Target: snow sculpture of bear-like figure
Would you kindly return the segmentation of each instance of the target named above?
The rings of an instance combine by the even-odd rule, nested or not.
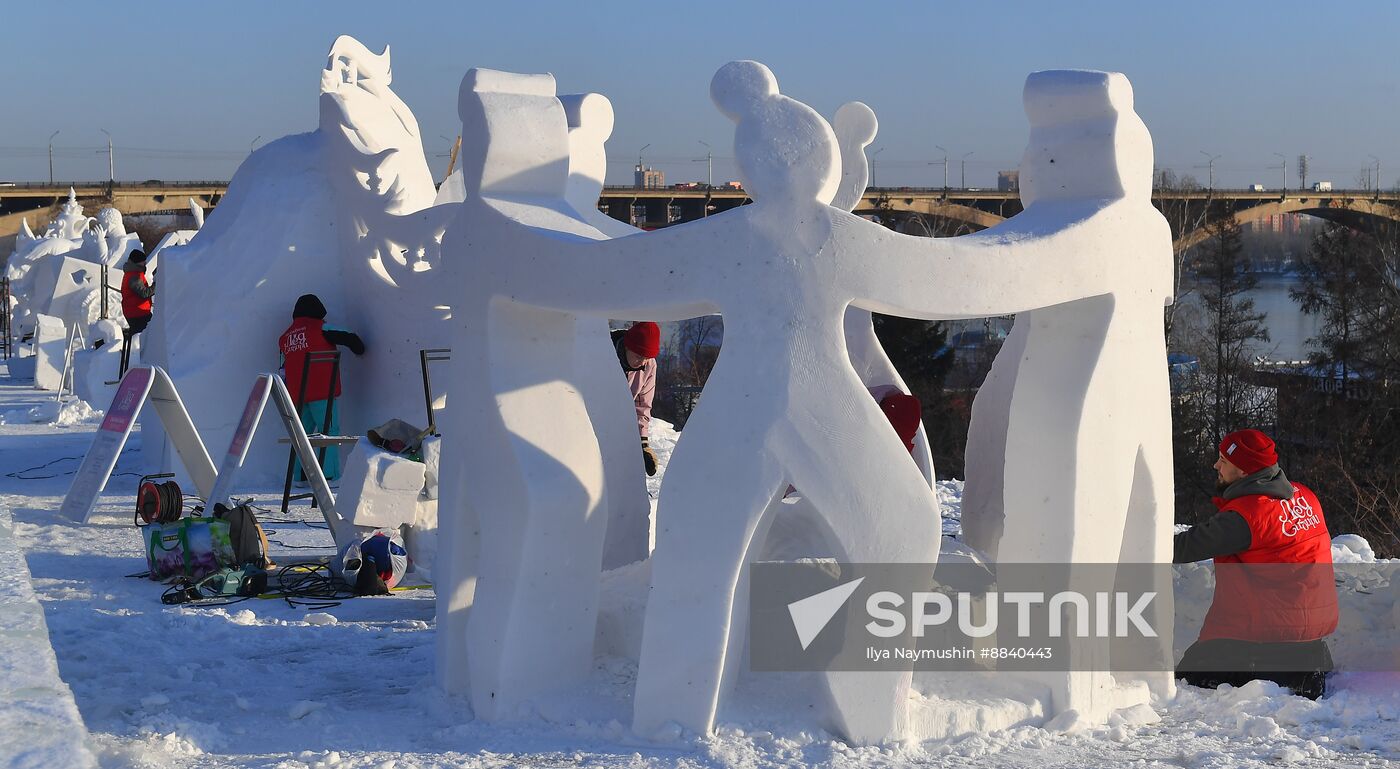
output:
[[[605,503],[608,513],[602,566],[605,571],[646,558],[649,554],[651,505],[640,455],[633,402],[617,364],[606,320],[582,319],[578,323],[574,367],[602,455]],[[642,231],[602,213],[597,208],[605,178],[607,161],[604,144],[613,131],[614,115],[611,102],[601,94],[591,93],[560,96],[568,124],[569,171],[564,196],[579,218],[608,237],[625,237]]]
[[[961,509],[965,541],[1001,563],[1169,563],[1173,501],[1170,403],[1161,307],[1171,300],[1171,254],[1168,224],[1159,217],[1148,217],[1123,262],[1132,266],[1114,294],[1021,313],[975,400],[967,450],[967,477]],[[1091,72],[1033,74],[1026,85],[1026,108],[1034,127],[1021,167],[1021,197],[1027,209],[1087,193],[1148,207],[1152,158],[1149,131],[1132,110],[1132,88],[1123,75]],[[1107,673],[1048,675],[1057,710],[1073,707],[1087,718],[1102,718],[1116,703]],[[1162,697],[1175,689],[1169,671],[1140,675]],[[1170,590],[1154,606],[1156,627],[1171,627]],[[1076,451],[1064,451],[1061,435],[1073,435]],[[1062,360],[1098,361],[1100,365],[1064,366]],[[1032,476],[1050,480],[1048,485],[1026,482]]]
[[[933,240],[902,236],[830,206],[839,185],[838,145],[831,127],[809,107],[779,93],[773,74],[757,62],[732,62],[717,72],[710,91],[718,107],[736,121],[735,154],[753,205],[641,237],[606,239],[565,203],[568,163],[567,124],[551,78],[474,70],[464,79],[460,101],[466,198],[444,241],[461,299],[455,318],[452,435],[471,435],[476,452],[445,457],[460,480],[445,490],[443,557],[455,559],[450,579],[439,582],[439,677],[450,689],[470,684],[473,706],[483,719],[509,717],[532,700],[582,680],[590,670],[601,546],[602,470],[586,407],[566,371],[575,332],[574,315],[675,319],[720,311],[726,319],[726,346],[671,462],[661,505],[634,706],[633,731],[651,736],[672,722],[701,733],[711,729],[724,687],[743,652],[747,564],[769,502],[791,482],[820,510],[831,549],[845,562],[933,563],[938,555],[938,518],[932,493],[852,369],[843,338],[847,307],[932,319],[1015,313],[1130,290],[1129,301],[1161,304],[1167,283],[1146,285],[1133,255],[1156,248],[1166,229],[1147,199],[1097,184],[1097,173],[1135,185],[1143,157],[1150,172],[1151,147],[1143,136],[1089,135],[1090,150],[1107,146],[1107,164],[1095,158],[1088,178],[1074,177],[998,228],[962,238]],[[862,743],[899,736],[908,697],[908,673],[827,673],[832,726]],[[1132,112],[1122,76],[1045,73],[1028,81],[1027,102],[1033,133],[1071,169],[1080,161],[1076,134],[1040,130],[1047,113],[1031,107],[1047,94],[1064,100],[1070,112],[1109,119]],[[1074,419],[1043,419],[1042,403],[1012,404],[1011,417],[1072,457],[1083,451]],[[1050,365],[1051,373],[1122,366],[1090,346]],[[1063,410],[1086,421],[1123,419],[1125,415],[1071,406]],[[1116,489],[1130,487],[1131,473],[1097,480]],[[1031,467],[1027,486],[1057,482]],[[1097,378],[1123,386],[1128,374],[1108,372]],[[1077,702],[1056,698],[1057,710]]]

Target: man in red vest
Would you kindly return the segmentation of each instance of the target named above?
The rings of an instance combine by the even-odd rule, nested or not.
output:
[[[1186,651],[1177,667],[1178,676],[1194,685],[1213,688],[1225,682],[1238,687],[1253,679],[1271,680],[1313,700],[1323,695],[1325,675],[1332,669],[1331,655],[1323,639],[1337,628],[1339,610],[1331,559],[1331,540],[1319,500],[1307,486],[1289,481],[1280,468],[1274,442],[1258,430],[1243,430],[1226,435],[1218,447],[1216,516],[1174,537],[1174,563],[1187,563],[1214,558],[1216,582],[1214,596],[1197,642]]]
[[[347,347],[356,355],[363,355],[366,347],[355,333],[327,325],[324,320],[327,312],[321,301],[314,293],[300,296],[294,307],[292,323],[278,340],[284,370],[284,380],[298,407],[303,425],[308,434],[325,433],[339,434],[339,408],[335,401],[341,394],[341,372],[329,361],[308,363],[307,358],[310,353],[332,352],[339,346]],[[326,450],[322,468],[327,480],[333,480],[340,474],[337,448],[333,446]],[[328,407],[330,411],[329,428],[325,428]]]
[[[126,262],[122,265],[123,275],[121,287],[122,312],[127,324],[127,337],[131,338],[141,333],[147,327],[153,316],[152,298],[155,292],[154,286],[146,278],[146,254],[138,249],[131,251]]]

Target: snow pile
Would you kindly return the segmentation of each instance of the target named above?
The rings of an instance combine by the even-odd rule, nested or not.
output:
[[[55,426],[71,427],[79,425],[98,424],[103,419],[104,412],[93,408],[85,401],[75,399],[62,401],[62,403],[54,402],[47,403],[32,410],[30,416],[33,421],[46,423]]]
[[[0,424],[18,424],[31,423],[65,427],[99,424],[104,414],[104,411],[93,409],[87,402],[76,399],[66,399],[62,402],[47,399],[36,406],[11,410],[0,414]]]
[[[1331,550],[1334,564],[1363,564],[1376,562],[1375,554],[1368,541],[1359,535],[1351,534],[1344,534],[1333,538]]]
[[[0,752],[9,767],[71,767],[75,769],[94,766],[94,761],[85,744],[87,734],[69,687],[60,678],[57,662],[50,644],[43,611],[35,597],[25,560],[16,542],[9,510],[0,508]]]

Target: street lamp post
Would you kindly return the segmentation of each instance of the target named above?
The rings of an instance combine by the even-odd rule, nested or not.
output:
[[[1376,155],[1368,155],[1369,158],[1375,161],[1375,196],[1378,200],[1381,187],[1381,161]]]
[[[59,130],[55,130],[49,138],[48,147],[49,175],[49,179],[51,187],[54,183],[53,149],[53,140],[60,132]]]
[[[1281,158],[1281,192],[1286,194],[1287,183],[1286,182],[1286,173],[1287,157],[1282,153],[1274,152],[1273,154]]]
[[[965,172],[966,159],[975,152],[969,151],[962,156],[961,163],[961,187],[963,190],[967,190]]]
[[[943,185],[942,185],[945,197],[948,189],[947,175],[948,169],[948,151],[941,146],[935,145],[936,149],[941,150],[944,154],[941,163],[943,167]],[[932,165],[941,161],[936,161],[928,163]]]
[[[1215,161],[1221,157],[1219,154],[1213,155],[1203,150],[1199,152],[1208,158],[1208,191],[1213,191],[1214,187],[1213,174],[1213,166]]]
[[[883,152],[884,146],[872,152],[870,158],[870,165],[869,186],[873,188],[875,185],[876,158],[880,152]]]
[[[707,180],[706,184],[707,188],[712,188],[712,146],[703,140],[698,140],[698,142],[707,148],[706,158],[702,161],[707,163]],[[698,160],[694,162],[702,162]]]
[[[105,129],[98,129],[103,132],[108,137],[108,147],[107,151],[109,162],[109,190],[114,183],[114,167],[113,148],[112,135]]]
[[[644,151],[650,147],[651,143],[647,143],[640,148],[638,152],[637,171],[637,177],[634,181],[640,189],[646,187],[646,178],[643,169],[643,163]]]

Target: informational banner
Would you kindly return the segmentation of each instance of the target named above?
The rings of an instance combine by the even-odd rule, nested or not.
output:
[[[207,499],[209,509],[213,509],[214,504],[221,503],[228,504],[233,482],[242,466],[248,452],[252,437],[257,428],[272,390],[274,375],[262,374],[257,377],[251,390],[241,417],[228,449],[221,463],[213,490]]]
[[[60,512],[69,519],[87,522],[97,497],[101,493],[117,462],[120,452],[136,422],[136,418],[150,391],[154,377],[152,368],[138,367],[129,370],[123,378],[88,451],[74,478]]]
[[[201,495],[207,499],[212,494],[217,472],[173,383],[163,369],[153,366],[142,366],[128,369],[64,500],[61,511],[67,517],[87,524],[99,494],[103,491],[142,408],[148,401],[152,404],[184,467]]]

